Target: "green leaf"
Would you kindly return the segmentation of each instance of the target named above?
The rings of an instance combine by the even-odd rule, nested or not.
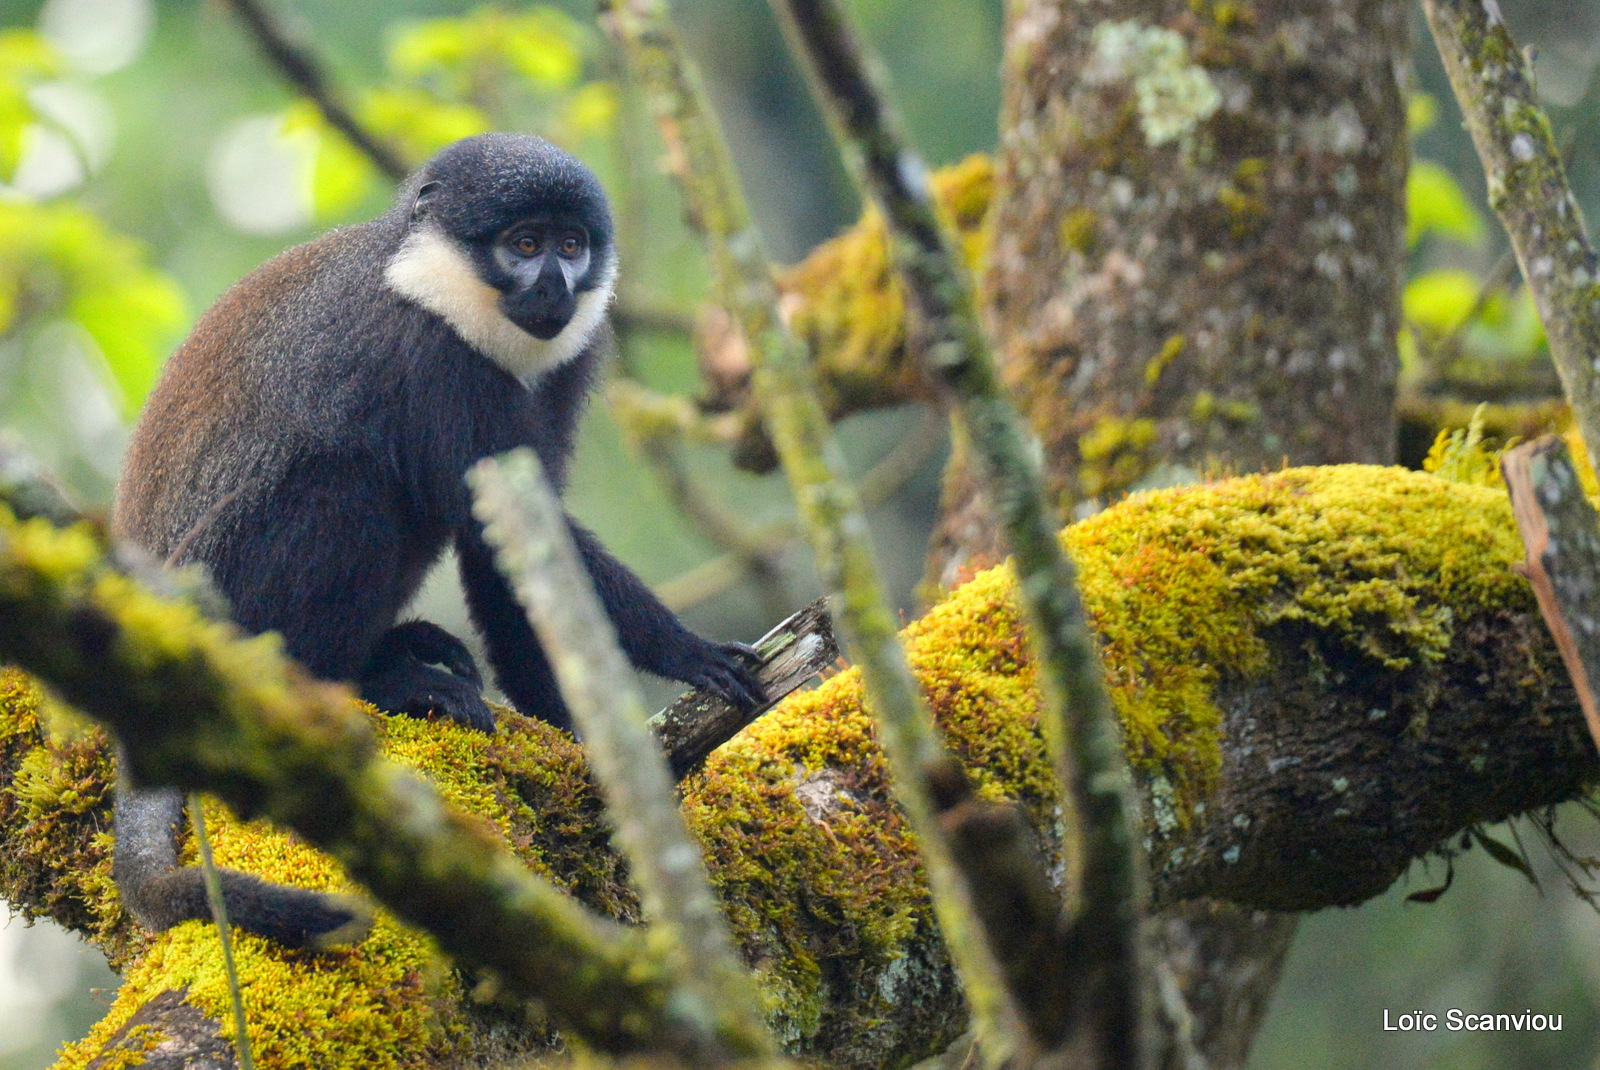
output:
[[[1397,344],[1401,367],[1403,372],[1411,372],[1420,366],[1420,352],[1415,337],[1410,329],[1402,329],[1397,336]]]
[[[134,413],[153,385],[162,359],[188,319],[187,304],[174,280],[151,267],[142,243],[114,231],[80,205],[68,202],[42,205],[20,200],[0,200],[0,325],[8,335],[67,316],[82,325],[98,346],[120,391],[126,414]]]
[[[427,83],[445,96],[461,99],[469,97],[499,69],[514,74],[538,90],[563,90],[575,85],[581,74],[588,36],[582,26],[565,13],[552,7],[536,6],[515,14],[495,8],[481,8],[458,18],[433,19],[411,24],[397,34],[389,47],[388,64],[391,73],[415,83]]]
[[[369,91],[359,110],[362,119],[373,132],[399,147],[405,157],[422,160],[441,147],[459,139],[488,131],[492,126],[487,116],[476,108],[467,105],[442,102],[423,88],[383,88]]]
[[[187,303],[181,290],[172,279],[151,271],[140,271],[120,278],[100,288],[83,292],[71,305],[70,312],[94,337],[120,390],[126,416],[135,413],[156,382],[167,348],[188,320]]]
[[[562,122],[571,140],[607,133],[613,129],[620,106],[617,87],[609,82],[592,82],[582,87],[566,101]]]
[[[1438,111],[1438,101],[1430,94],[1422,92],[1414,92],[1409,96],[1407,111],[1407,125],[1409,134],[1414,138],[1428,131],[1435,124]]]
[[[1408,282],[1402,294],[1402,307],[1405,319],[1438,335],[1447,334],[1459,325],[1474,305],[1481,289],[1481,282],[1468,272],[1457,269],[1443,269],[1421,275]]]
[[[1502,843],[1490,837],[1475,827],[1471,832],[1475,841],[1497,862],[1520,873],[1531,882],[1537,884],[1534,874],[1521,854]]]
[[[62,68],[60,58],[44,39],[34,31],[14,29],[0,32],[0,175],[9,181],[22,157],[25,133],[28,127],[38,121],[38,116],[28,97],[29,90],[38,83],[59,73]]]
[[[1519,291],[1514,299],[1508,302],[1504,333],[1508,346],[1513,353],[1519,356],[1530,356],[1545,349],[1547,344],[1544,323],[1540,316],[1531,290],[1524,288]]]
[[[583,59],[581,29],[568,15],[553,8],[536,7],[511,20],[502,41],[503,53],[513,69],[535,85],[550,89],[565,89],[575,84],[581,72]]]
[[[1476,244],[1482,240],[1485,230],[1484,220],[1453,176],[1441,166],[1428,161],[1415,161],[1407,177],[1407,246],[1413,248],[1424,235],[1433,234],[1470,244]]]
[[[1434,888],[1412,893],[1405,897],[1407,902],[1415,902],[1427,904],[1436,902],[1453,884],[1454,875],[1453,858],[1447,858],[1447,873],[1443,884]]]
[[[433,19],[404,26],[394,37],[389,48],[387,62],[392,72],[403,77],[420,78],[438,70],[456,67],[465,62],[474,49],[475,35],[464,19]]]
[[[298,101],[285,112],[282,125],[285,133],[307,132],[314,140],[311,181],[313,216],[320,221],[340,218],[366,198],[375,189],[379,177],[374,164],[339,132],[326,123],[318,109],[310,101]]]

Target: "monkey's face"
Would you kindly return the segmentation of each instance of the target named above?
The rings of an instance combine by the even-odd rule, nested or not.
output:
[[[578,221],[558,218],[532,218],[518,223],[495,239],[490,253],[498,282],[510,283],[499,302],[503,314],[520,328],[542,340],[554,339],[569,325],[576,310],[578,294],[589,278],[591,256],[589,231]]]
[[[528,136],[495,134],[466,139],[442,150],[404,189],[393,216],[403,223],[405,235],[385,271],[385,281],[396,291],[443,318],[474,350],[526,380],[573,358],[586,347],[606,315],[616,274],[609,206],[597,179],[579,161],[546,142]]]

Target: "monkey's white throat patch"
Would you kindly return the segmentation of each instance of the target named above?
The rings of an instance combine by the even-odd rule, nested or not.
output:
[[[529,380],[572,359],[582,351],[605,316],[611,298],[616,269],[614,256],[599,267],[599,285],[577,296],[575,315],[558,336],[548,340],[537,339],[506,318],[499,306],[501,292],[481,279],[465,251],[435,228],[429,227],[414,232],[406,239],[385,270],[385,282],[398,293],[443,318],[467,344],[520,379]]]

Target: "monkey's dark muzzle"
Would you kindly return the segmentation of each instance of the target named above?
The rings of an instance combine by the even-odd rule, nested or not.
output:
[[[537,338],[548,341],[558,336],[570,322],[576,310],[576,300],[574,295],[564,290],[556,294],[543,292],[540,286],[504,294],[500,300],[501,311],[517,326]]]

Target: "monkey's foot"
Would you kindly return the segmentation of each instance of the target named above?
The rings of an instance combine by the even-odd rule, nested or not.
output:
[[[495,731],[494,715],[481,696],[482,680],[472,654],[460,640],[431,622],[415,621],[395,626],[380,639],[359,679],[361,697],[384,711],[418,717],[441,716],[489,733]]]

